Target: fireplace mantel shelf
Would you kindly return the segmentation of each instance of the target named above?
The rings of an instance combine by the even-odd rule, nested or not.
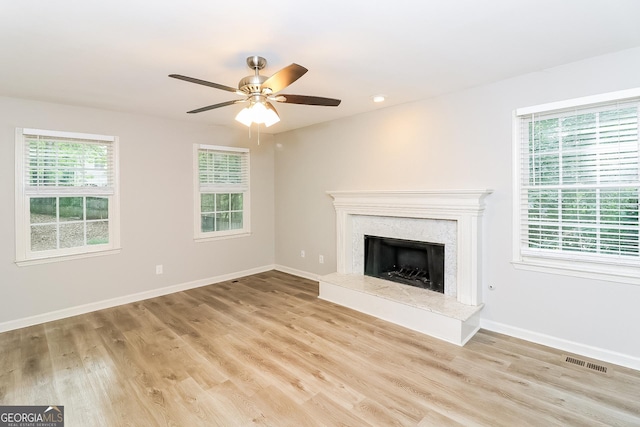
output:
[[[484,210],[484,198],[493,191],[488,189],[458,190],[433,190],[377,191],[332,191],[326,192],[333,197],[335,209],[346,209],[356,213],[364,210],[369,214],[388,214],[409,217],[422,217],[435,214],[439,217],[443,217],[455,219],[461,214],[474,213],[476,214]]]

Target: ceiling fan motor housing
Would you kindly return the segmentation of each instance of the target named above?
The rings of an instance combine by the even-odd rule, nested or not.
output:
[[[257,75],[250,75],[252,76],[247,76],[240,80],[238,84],[239,90],[247,94],[251,94],[260,93],[262,89],[261,87],[262,83],[267,80],[267,76]]]

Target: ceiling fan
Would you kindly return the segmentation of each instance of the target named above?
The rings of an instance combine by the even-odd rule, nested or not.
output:
[[[303,95],[280,94],[279,92],[303,76],[308,70],[304,67],[294,63],[282,69],[269,77],[260,75],[259,71],[265,67],[267,62],[265,58],[258,56],[251,56],[246,59],[248,67],[254,70],[254,75],[247,76],[240,80],[237,88],[176,74],[169,74],[170,77],[235,93],[243,97],[242,99],[233,100],[211,105],[188,111],[189,114],[198,113],[218,108],[241,103],[250,103],[235,117],[238,121],[250,127],[251,123],[264,123],[267,127],[279,121],[279,115],[270,101],[284,103],[323,106],[338,106],[342,101],[337,99]]]

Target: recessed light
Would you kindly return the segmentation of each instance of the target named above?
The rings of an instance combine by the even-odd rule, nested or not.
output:
[[[383,95],[375,95],[377,96],[373,96],[373,102],[380,103],[384,101],[385,100],[385,96]]]

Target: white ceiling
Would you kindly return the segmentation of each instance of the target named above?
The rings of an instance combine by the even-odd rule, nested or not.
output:
[[[166,77],[173,72],[235,87],[241,78],[252,73],[245,65],[245,57],[258,54],[268,59],[268,66],[261,74],[270,75],[294,61],[310,71],[282,92],[340,98],[343,102],[338,108],[276,104],[282,120],[266,131],[277,133],[393,105],[413,101],[640,45],[640,0],[325,0],[319,1],[281,0],[265,1],[179,0],[4,0],[0,2],[0,95],[109,109],[220,125],[243,127],[232,119],[241,107],[237,105],[192,115],[185,114],[187,110],[239,98],[234,94]],[[389,98],[383,105],[372,103],[371,96],[382,93]]]

